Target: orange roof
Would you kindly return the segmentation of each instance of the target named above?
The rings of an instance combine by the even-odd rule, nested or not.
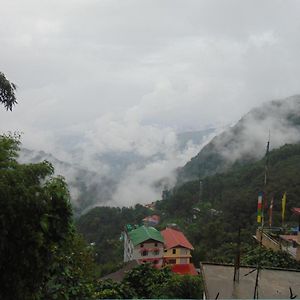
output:
[[[180,246],[186,248],[193,250],[194,249],[190,242],[187,239],[184,234],[180,231],[174,229],[168,228],[164,229],[166,230],[161,231],[162,236],[163,236],[166,249],[170,249],[171,248]]]
[[[198,275],[198,274],[193,264],[176,264],[171,267],[172,272],[182,275]]]

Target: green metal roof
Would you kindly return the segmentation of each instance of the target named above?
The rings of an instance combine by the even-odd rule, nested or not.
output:
[[[154,228],[152,227],[150,227],[142,226],[138,228],[129,232],[128,234],[134,246],[135,246],[150,239],[164,243],[164,239],[160,232]]]

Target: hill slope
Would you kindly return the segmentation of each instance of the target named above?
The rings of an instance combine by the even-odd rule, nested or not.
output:
[[[300,95],[296,95],[282,100],[272,101],[267,103],[262,106],[252,110],[240,120],[237,124],[216,137],[209,143],[178,172],[178,182],[183,182],[203,177],[224,171],[234,164],[241,164],[261,158],[264,154],[269,132],[271,132],[271,148],[277,148],[287,143],[295,143],[300,141]]]

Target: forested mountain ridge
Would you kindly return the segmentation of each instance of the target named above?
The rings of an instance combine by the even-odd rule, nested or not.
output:
[[[194,246],[195,250],[193,256],[194,262],[197,266],[200,260],[207,260],[223,262],[232,262],[235,251],[234,245],[238,226],[242,227],[242,238],[245,249],[253,244],[252,236],[255,232],[256,226],[257,193],[263,189],[265,162],[264,158],[256,162],[249,162],[241,166],[237,165],[233,166],[225,173],[216,174],[203,179],[201,192],[199,196],[199,181],[190,181],[169,191],[164,199],[157,202],[155,212],[161,216],[161,223],[159,227],[161,229],[169,223],[177,223],[187,236]],[[118,261],[122,262],[122,243],[118,239],[125,223],[140,224],[143,217],[154,212],[137,205],[135,208],[117,208],[99,207],[92,210],[78,220],[77,225],[80,232],[86,237],[89,242],[96,242],[95,250],[100,253],[110,245],[112,259],[105,257],[101,258],[102,267],[109,271]],[[293,145],[285,145],[280,148],[271,151],[269,157],[269,183],[266,191],[268,199],[274,196],[274,225],[280,225],[280,206],[283,193],[287,192],[287,205],[286,218],[287,222],[293,224],[294,220],[289,209],[294,206],[299,206],[300,184],[300,144]]]
[[[243,164],[251,161],[255,161],[263,157],[270,130],[271,138],[271,148],[275,149],[287,143],[295,143],[300,141],[300,95],[296,95],[285,99],[268,102],[261,106],[252,110],[247,114],[235,125],[214,138],[194,157],[184,166],[178,170],[178,182],[180,183],[191,180],[202,178],[206,176],[225,171],[234,164]]]

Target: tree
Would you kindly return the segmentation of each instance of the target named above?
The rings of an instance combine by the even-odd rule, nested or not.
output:
[[[5,76],[1,71],[0,73],[0,103],[2,103],[6,109],[12,111],[13,106],[17,103],[15,95],[16,87],[16,85],[8,80],[7,80]]]
[[[67,299],[78,300],[90,300],[94,293],[95,267],[93,256],[93,250],[91,246],[88,246],[81,236],[74,231],[64,243],[63,247],[53,249],[53,253],[52,254],[54,258],[52,262],[48,267],[49,271],[42,285],[40,293],[41,299],[49,299],[63,300]]]
[[[54,170],[51,164],[46,161],[36,164],[20,164],[16,160],[20,142],[18,137],[1,135],[0,140],[0,287],[0,299],[37,299],[43,282],[48,275],[55,258],[55,249],[60,249],[71,235],[72,231],[72,213],[69,193],[63,177],[53,177]]]

